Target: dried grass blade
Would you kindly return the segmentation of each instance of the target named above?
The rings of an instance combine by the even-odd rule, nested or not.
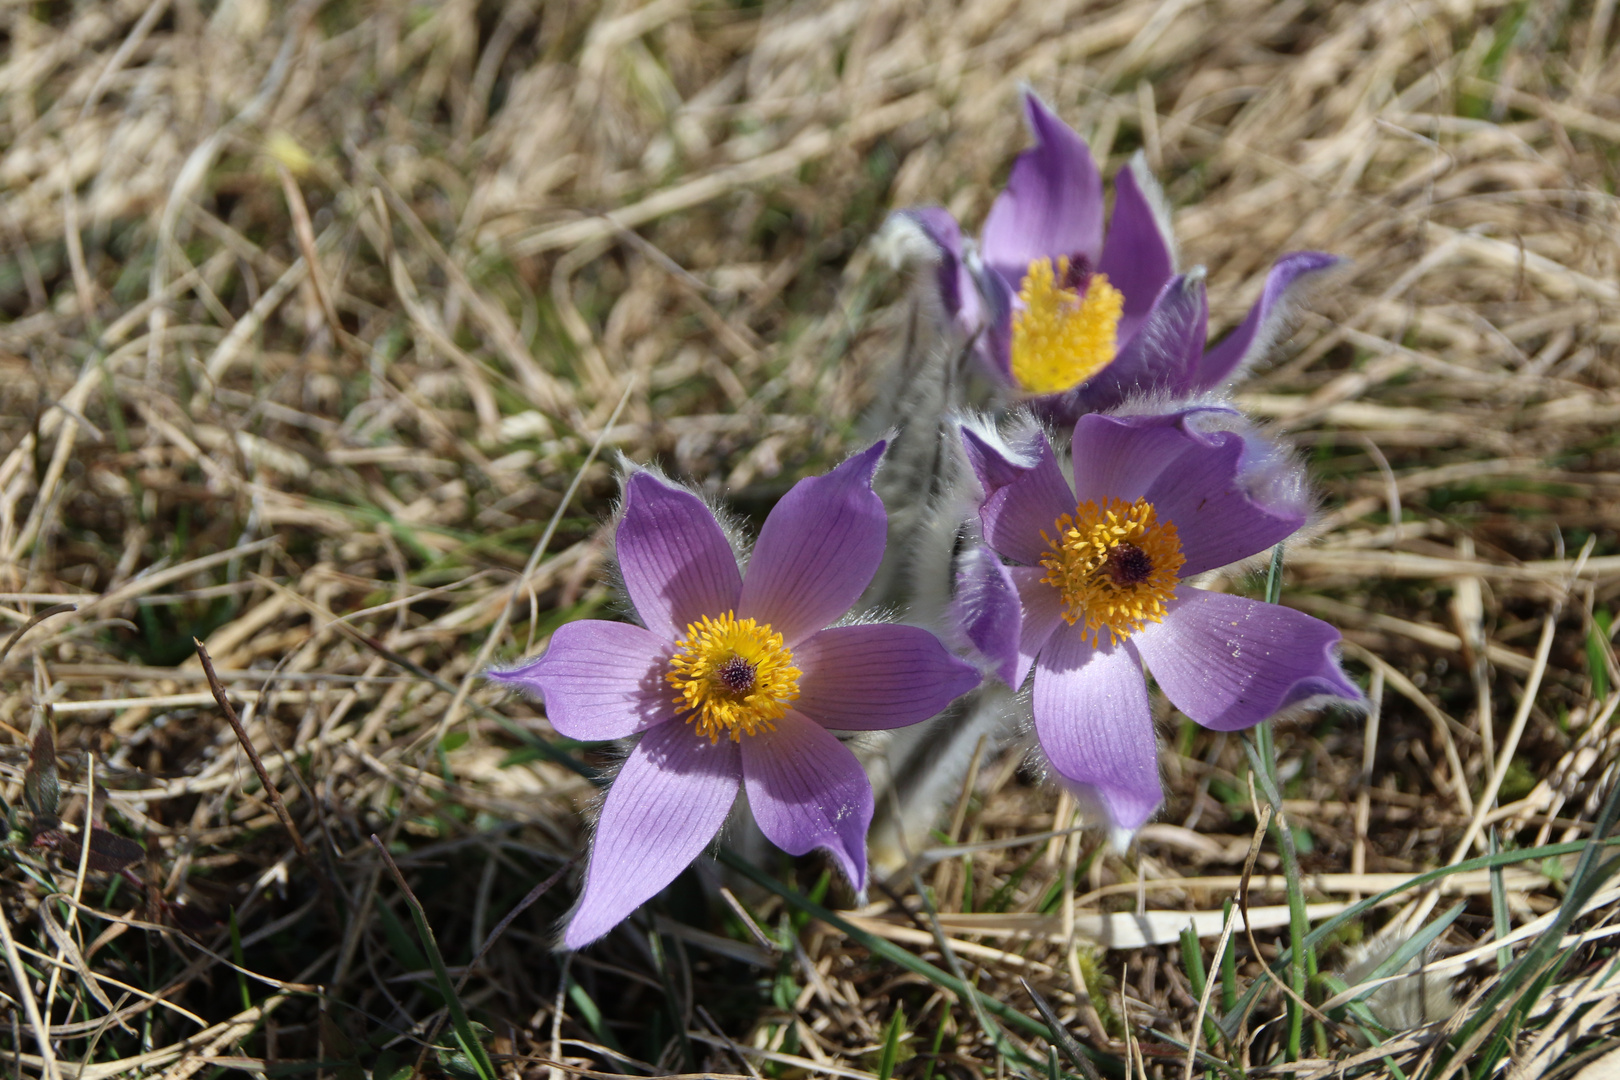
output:
[[[779,896],[801,911],[839,930],[875,955],[899,965],[964,998],[975,997],[984,1009],[1028,1033],[1051,1042],[1052,1038],[1049,1028],[934,965],[869,932],[805,897],[731,852],[722,850],[718,857],[725,865]]]
[[[77,610],[75,605],[70,603],[59,603],[35,613],[31,618],[9,636],[4,645],[0,647],[0,662],[3,662],[17,642],[31,629],[46,619],[56,615]]]
[[[633,377],[628,379],[614,410],[596,437],[584,461],[577,470],[529,558],[494,626],[487,636],[475,660],[457,688],[445,715],[432,733],[432,741],[442,740],[457,718],[474,680],[482,675],[511,618],[511,613],[521,593],[522,585],[531,578],[585,476],[629,400],[638,381]]]
[[[32,981],[28,976],[10,929],[9,917],[0,908],[0,946],[4,949],[14,982],[14,992],[22,1004],[28,1022],[33,1031],[40,1054],[39,1060],[44,1080],[60,1080],[60,1072],[48,1031],[32,991]]]

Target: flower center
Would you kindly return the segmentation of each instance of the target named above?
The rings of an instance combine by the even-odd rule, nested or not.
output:
[[[798,680],[801,672],[792,665],[792,652],[785,647],[782,635],[753,619],[738,620],[731,611],[717,618],[704,617],[687,627],[686,637],[678,641],[667,678],[678,691],[674,704],[690,713],[685,719],[714,744],[726,733],[735,742],[746,734],[775,730],[773,721],[785,715],[787,703],[799,697]]]
[[[1105,275],[1088,273],[1082,261],[1072,264],[1068,257],[1059,257],[1055,270],[1051,259],[1043,257],[1031,262],[1019,293],[1023,306],[1012,319],[1011,367],[1014,378],[1028,392],[1039,395],[1062,393],[1080,384],[1114,361],[1117,351],[1117,329],[1123,309],[1123,294],[1109,283]]]
[[[1147,624],[1161,622],[1175,589],[1184,560],[1175,524],[1157,518],[1153,505],[1141,498],[1130,504],[1113,497],[1102,506],[1090,501],[1078,505],[1073,515],[1064,514],[1055,521],[1056,539],[1043,532],[1050,549],[1040,562],[1048,572],[1043,582],[1059,589],[1065,606],[1064,617],[1071,625],[1083,624],[1083,632],[1094,647],[1105,628],[1114,645],[1142,629]]]

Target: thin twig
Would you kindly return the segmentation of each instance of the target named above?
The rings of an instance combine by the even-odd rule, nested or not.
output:
[[[289,834],[300,856],[307,859],[310,853],[290,815],[280,794],[252,743],[213,668],[212,662],[205,645],[201,640],[193,638],[206,677],[213,695],[226,717],[258,776],[262,786],[278,817]]]

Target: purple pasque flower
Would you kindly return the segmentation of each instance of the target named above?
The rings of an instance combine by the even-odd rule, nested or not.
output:
[[[880,442],[827,473],[798,482],[767,516],[745,574],[715,515],[697,496],[644,470],[629,475],[615,541],[627,595],[643,625],[583,619],[558,628],[543,656],[489,676],[542,695],[552,727],[571,739],[608,740],[641,735],[607,793],[595,833],[583,893],[564,933],[564,945],[578,949],[604,934],[669,883],[708,846],[726,820],[741,786],[763,835],[792,855],[824,847],[858,890],[866,884],[866,833],[874,810],[871,785],[853,753],[830,732],[892,729],[926,720],[981,681],[976,669],[951,655],[926,629],[891,624],[837,625],[871,581],[885,549],[887,518],[870,482],[887,444]]]
[[[1045,434],[1032,426],[1009,445],[992,432],[965,425],[961,432],[967,457],[983,491],[979,514],[986,551],[963,563],[957,613],[963,630],[1014,688],[1034,668],[1033,712],[1036,736],[1054,771],[1082,795],[1091,796],[1116,828],[1133,832],[1151,816],[1162,800],[1154,727],[1143,670],[1144,664],[1172,703],[1195,722],[1220,732],[1247,728],[1284,709],[1324,696],[1359,703],[1362,693],[1342,672],[1333,647],[1341,636],[1332,626],[1292,609],[1193,587],[1188,580],[1263,551],[1294,533],[1307,517],[1307,494],[1300,472],[1279,447],[1251,433],[1239,412],[1223,406],[1194,406],[1163,415],[1085,415],[1073,429],[1071,486]]]
[[[1219,387],[1242,373],[1275,344],[1304,286],[1343,262],[1336,256],[1308,251],[1284,255],[1270,271],[1261,297],[1237,329],[1206,352],[1208,309],[1202,268],[1177,275],[1169,215],[1159,188],[1139,153],[1115,176],[1115,206],[1105,234],[1102,180],[1085,142],[1029,91],[1022,100],[1035,145],[1017,156],[1004,190],[995,198],[976,249],[947,210],[934,206],[900,211],[895,218],[921,232],[934,259],[938,296],[943,308],[976,343],[976,353],[998,381],[1038,400],[1043,414],[1066,424],[1083,413],[1113,408],[1132,396],[1163,392],[1182,397]]]

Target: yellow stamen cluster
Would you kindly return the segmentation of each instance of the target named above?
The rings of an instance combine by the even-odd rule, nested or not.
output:
[[[717,618],[704,617],[687,627],[686,637],[678,641],[667,679],[679,691],[674,704],[690,713],[685,719],[714,744],[726,732],[735,743],[745,734],[775,730],[773,721],[785,715],[787,703],[799,697],[798,680],[801,673],[793,664],[792,652],[786,648],[781,634],[753,619],[738,620],[731,611]]]
[[[1176,528],[1171,521],[1157,519],[1153,505],[1141,498],[1130,504],[1113,497],[1102,507],[1091,501],[1080,504],[1073,515],[1064,514],[1055,521],[1056,539],[1042,532],[1050,548],[1040,564],[1049,572],[1042,581],[1060,590],[1065,607],[1063,616],[1072,626],[1083,622],[1083,631],[1094,647],[1102,630],[1106,629],[1115,645],[1149,624],[1162,621],[1166,602],[1172,598],[1184,560]]]
[[[1067,391],[1099,372],[1116,358],[1117,330],[1123,309],[1123,294],[1101,274],[1090,275],[1084,295],[1063,285],[1069,273],[1069,258],[1059,258],[1055,270],[1051,259],[1042,257],[1031,262],[1019,294],[1023,304],[1012,320],[1011,371],[1020,386],[1031,394],[1046,395]]]

